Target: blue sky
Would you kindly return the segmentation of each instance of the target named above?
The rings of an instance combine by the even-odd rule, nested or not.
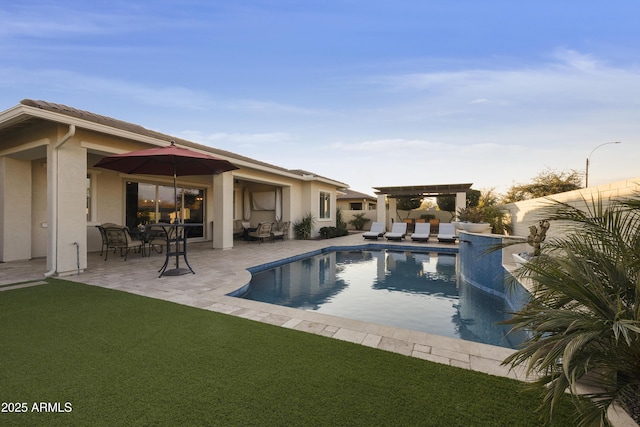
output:
[[[372,194],[375,186],[459,183],[474,183],[474,188],[504,191],[513,184],[527,182],[544,170],[585,170],[585,158],[602,143],[622,140],[622,144],[599,147],[591,156],[590,185],[640,177],[640,28],[637,24],[640,8],[637,0],[602,1],[410,0],[380,1],[343,0],[127,1],[4,1],[0,7],[0,110],[8,109],[26,97],[69,105],[292,169],[303,169],[347,183],[356,191]]]

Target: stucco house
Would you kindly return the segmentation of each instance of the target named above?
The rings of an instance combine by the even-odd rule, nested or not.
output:
[[[0,262],[47,257],[47,275],[65,275],[87,268],[87,253],[101,250],[101,237],[95,226],[107,222],[134,227],[141,223],[166,222],[174,210],[173,178],[153,175],[130,175],[93,167],[104,156],[166,145],[172,140],[179,146],[206,153],[233,163],[239,169],[217,175],[178,177],[179,195],[186,220],[204,225],[191,232],[191,240],[211,241],[213,248],[230,249],[234,246],[233,232],[234,220],[244,220],[254,226],[263,221],[297,221],[310,212],[316,219],[314,234],[323,226],[335,226],[336,193],[348,186],[343,183],[302,170],[290,170],[223,150],[213,148],[150,130],[141,126],[62,105],[27,99],[0,113]]]
[[[346,189],[343,191],[338,193],[337,198],[337,206],[343,210],[360,211],[377,210],[377,198],[364,193],[361,193],[350,189]]]

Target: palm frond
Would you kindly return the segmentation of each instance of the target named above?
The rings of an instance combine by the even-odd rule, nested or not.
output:
[[[640,399],[640,197],[635,196],[625,200],[583,199],[578,207],[552,200],[544,209],[545,215],[563,234],[547,240],[541,247],[541,254],[518,271],[517,279],[528,279],[533,285],[530,302],[507,322],[514,328],[528,331],[530,337],[521,348],[505,360],[503,364],[525,366],[528,374],[538,374],[537,382],[546,386],[541,406],[551,414],[558,397],[567,390],[577,395],[578,384],[587,380],[598,388],[589,395],[594,405],[579,405],[581,425],[607,425],[606,411],[613,402],[622,403]]]

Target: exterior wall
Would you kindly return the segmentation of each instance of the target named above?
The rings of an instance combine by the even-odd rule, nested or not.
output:
[[[362,203],[362,209],[358,210],[352,209],[356,212],[363,211],[376,210],[376,201],[371,201],[367,199],[348,199],[342,198],[337,200],[337,207],[341,208],[343,211],[347,211],[351,210],[351,203]]]
[[[392,216],[396,222],[406,218],[415,219],[419,219],[423,215],[434,215],[436,219],[440,220],[440,222],[449,222],[452,220],[450,212],[433,209],[415,209],[410,212],[399,210],[400,218],[398,218],[398,214],[394,213]]]
[[[539,198],[505,205],[511,216],[513,231],[513,235],[518,236],[529,236],[529,226],[534,225],[544,217],[542,209],[550,203],[550,199],[567,203],[574,206],[582,207],[586,207],[585,200],[588,204],[599,195],[605,200],[614,199],[620,197],[625,197],[640,192],[640,177],[632,179],[625,180],[599,186],[562,193],[554,195],[549,198]],[[547,235],[551,238],[555,232],[553,225]]]
[[[367,217],[370,221],[365,224],[364,229],[367,230],[371,227],[371,223],[377,221],[377,210],[353,210],[343,209],[342,212],[343,219],[347,224],[347,228],[351,230],[355,230],[354,226],[348,223],[353,219],[355,215],[364,213],[366,219]]]
[[[31,175],[31,162],[26,160],[19,160],[7,158],[0,158],[0,201],[0,237],[2,244],[0,248],[0,261],[4,262],[22,259],[28,259],[32,257],[31,248],[31,196],[30,198],[32,184]]]

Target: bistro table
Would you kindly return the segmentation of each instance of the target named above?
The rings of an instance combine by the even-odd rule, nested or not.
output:
[[[203,227],[203,224],[193,223],[173,223],[169,224],[159,223],[146,225],[149,228],[157,230],[159,229],[163,231],[166,239],[166,256],[163,266],[159,269],[160,277],[165,276],[178,276],[190,273],[195,274],[188,262],[187,253],[187,237],[191,227]],[[167,268],[172,257],[175,257],[175,268],[171,269]],[[184,258],[184,262],[188,268],[180,268],[180,257]]]

